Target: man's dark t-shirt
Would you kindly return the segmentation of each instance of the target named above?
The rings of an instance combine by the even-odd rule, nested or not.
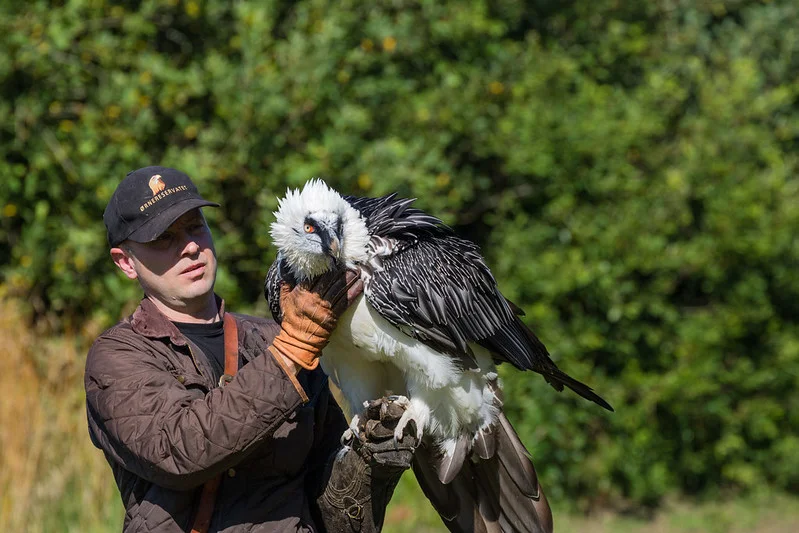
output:
[[[224,332],[223,321],[209,323],[189,323],[173,322],[183,335],[189,339],[202,350],[213,367],[215,375],[213,380],[217,382],[224,372],[225,355],[224,352]]]

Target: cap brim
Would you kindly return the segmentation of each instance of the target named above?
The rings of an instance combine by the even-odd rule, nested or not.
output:
[[[186,213],[196,208],[208,206],[213,207],[219,207],[219,204],[198,198],[190,198],[178,202],[166,209],[144,223],[126,238],[130,240],[141,243],[146,243],[154,240],[163,233],[179,218]]]

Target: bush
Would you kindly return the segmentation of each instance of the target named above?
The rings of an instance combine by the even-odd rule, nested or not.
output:
[[[34,316],[48,319],[54,329],[91,333],[114,322],[134,305],[139,290],[116,272],[108,257],[100,215],[113,189],[128,170],[151,164],[174,165],[193,176],[203,193],[224,205],[208,212],[222,260],[219,291],[236,308],[267,312],[261,298],[262,276],[274,256],[267,234],[277,196],[317,174],[345,193],[375,195],[397,191],[480,243],[506,295],[527,310],[527,318],[564,370],[596,387],[618,410],[608,415],[568,393],[555,394],[536,375],[505,372],[511,415],[532,452],[552,499],[653,505],[674,489],[697,495],[767,484],[795,491],[799,488],[799,348],[796,226],[799,219],[797,167],[799,43],[795,2],[774,2],[549,2],[396,0],[391,2],[247,1],[88,2],[73,0],[54,6],[40,0],[1,8],[0,113],[1,234],[0,259],[5,293],[26,299]]]

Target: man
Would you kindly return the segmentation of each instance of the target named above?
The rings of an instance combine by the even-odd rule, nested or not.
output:
[[[415,443],[410,433],[395,445],[392,432],[402,408],[388,399],[374,402],[361,416],[360,432],[344,446],[339,442],[348,424],[328,388],[328,380],[317,364],[337,319],[363,288],[342,272],[317,280],[310,286],[284,287],[281,294],[284,317],[280,325],[270,320],[226,313],[223,302],[213,293],[217,263],[212,237],[200,208],[219,205],[202,198],[187,174],[166,167],[146,167],[129,173],[113,193],[104,214],[112,260],[128,278],[138,281],[145,295],[135,312],[101,335],[94,343],[87,357],[85,377],[89,430],[93,443],[103,451],[117,482],[126,511],[124,532],[218,531],[223,532],[300,531],[376,531],[381,528],[386,505],[402,472],[409,467]]]

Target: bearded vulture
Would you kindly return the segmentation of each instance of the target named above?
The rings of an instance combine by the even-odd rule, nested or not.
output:
[[[395,194],[378,198],[343,196],[316,178],[299,190],[290,190],[280,203],[270,232],[279,254],[267,274],[264,291],[274,318],[280,321],[279,285],[283,281],[293,284],[345,265],[359,271],[364,283],[363,295],[342,315],[320,362],[352,408],[388,394],[407,397],[407,409],[398,426],[397,437],[412,420],[422,444],[415,453],[413,468],[421,487],[450,531],[550,532],[552,528],[551,515],[527,451],[502,411],[503,401],[495,364],[509,363],[520,370],[534,370],[559,391],[565,387],[611,411],[611,406],[584,384],[568,376],[555,365],[541,341],[519,318],[521,310],[503,297],[476,244],[459,237],[439,219],[411,206],[413,199],[398,199]]]

